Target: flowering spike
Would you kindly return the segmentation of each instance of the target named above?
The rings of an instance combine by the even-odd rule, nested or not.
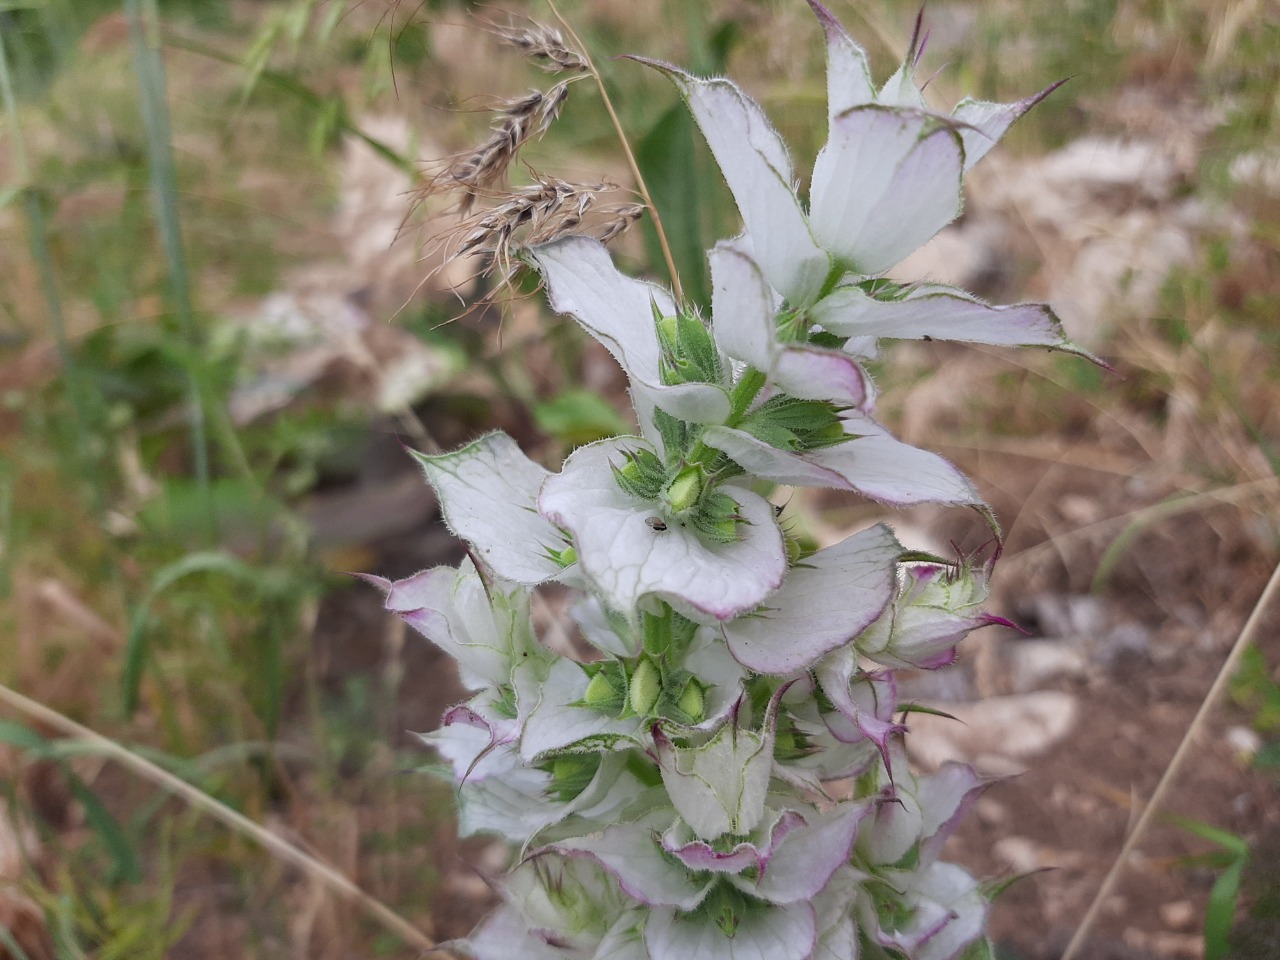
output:
[[[526,854],[502,888],[503,903],[463,946],[480,960],[857,960],[861,949],[928,960],[965,956],[983,935],[987,891],[963,869],[938,861],[941,846],[987,783],[959,764],[920,777],[907,761],[894,669],[942,667],[972,629],[1009,622],[983,609],[1001,541],[995,518],[972,483],[946,459],[900,442],[871,417],[876,391],[865,369],[883,339],[950,339],[1003,346],[1030,345],[1080,353],[1046,304],[990,305],[959,289],[887,280],[883,273],[959,215],[963,174],[1046,92],[1011,105],[963,100],[948,117],[929,110],[915,75],[929,36],[919,16],[902,66],[877,90],[864,52],[820,0],[807,0],[826,37],[828,134],[802,202],[788,149],[760,106],[728,79],[700,79],[663,62],[641,60],[677,84],[742,213],[744,232],[709,251],[713,295],[709,322],[662,287],[620,273],[600,241],[563,234],[566,223],[585,214],[595,194],[543,176],[470,222],[464,246],[489,251],[502,271],[517,257],[540,271],[552,309],[574,317],[624,368],[641,433],[578,447],[555,474],[528,459],[508,436],[492,433],[451,454],[418,457],[451,529],[469,542],[469,561],[395,581],[369,576],[390,609],[456,660],[469,696],[425,739],[451,767],[458,788],[461,833],[497,832]],[[768,483],[843,489],[892,506],[932,503],[974,507],[991,527],[993,548],[951,560],[903,549],[887,526],[870,527],[820,550],[756,491]],[[593,655],[585,664],[537,642],[530,617],[530,588],[552,579],[579,595],[571,613]],[[536,136],[560,112],[565,87],[512,104]],[[561,67],[575,62],[550,32],[512,40]]]

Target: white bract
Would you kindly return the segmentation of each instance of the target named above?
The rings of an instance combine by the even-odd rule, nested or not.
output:
[[[806,199],[797,195],[788,152],[759,106],[727,79],[704,80],[650,60],[677,83],[742,212],[744,232],[709,251],[713,299],[708,319],[658,285],[622,274],[596,240],[571,236],[522,251],[556,311],[570,315],[611,352],[628,376],[641,435],[599,441],[575,450],[556,473],[531,460],[504,434],[492,433],[451,454],[417,455],[452,531],[469,543],[471,560],[394,582],[370,577],[387,595],[387,606],[456,660],[470,699],[447,712],[439,729],[425,736],[458,782],[462,833],[493,832],[518,847],[520,860],[503,887],[504,902],[459,949],[481,960],[856,960],[865,955],[954,960],[981,948],[988,902],[982,886],[961,868],[937,860],[941,845],[983,786],[970,768],[952,764],[925,778],[909,769],[893,668],[943,666],[967,632],[1000,619],[982,611],[992,565],[906,553],[887,526],[875,525],[820,550],[791,536],[762,492],[775,485],[828,487],[894,506],[929,503],[985,507],[975,486],[947,460],[899,441],[872,418],[875,389],[864,366],[880,338],[926,338],[1075,349],[1046,305],[990,306],[966,293],[934,284],[896,285],[880,275],[960,213],[962,176],[1039,97],[1009,105],[965,101],[946,117],[928,110],[913,74],[920,45],[884,87],[871,84],[864,53],[820,4],[809,0],[828,38],[828,131]],[[555,654],[538,642],[529,619],[530,592],[551,580],[579,594],[572,615],[593,655],[582,660]]]

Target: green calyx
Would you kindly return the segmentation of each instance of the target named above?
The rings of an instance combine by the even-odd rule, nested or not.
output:
[[[569,754],[557,757],[548,764],[552,779],[548,789],[559,802],[567,802],[574,799],[583,792],[595,777],[601,762],[601,755],[597,752],[583,754]]]
[[[628,680],[624,666],[620,662],[611,661],[588,665],[584,668],[592,675],[580,705],[608,714],[616,715],[621,714],[627,703]]]
[[[829,446],[852,439],[845,431],[840,415],[841,409],[832,403],[822,401],[802,400],[782,395],[770,399],[743,419],[739,428],[778,449],[800,452]]]
[[[663,384],[670,385],[697,382],[720,383],[724,377],[720,355],[708,328],[700,319],[682,312],[673,316],[662,316],[655,302],[653,312],[659,344],[659,371]]]
[[[766,906],[763,902],[742,892],[723,879],[708,894],[694,912],[698,916],[712,920],[726,937],[733,939],[742,920],[748,913]]]
[[[632,674],[628,690],[630,708],[638,715],[646,717],[657,703],[663,689],[661,673],[652,660],[643,657]]]
[[[634,451],[626,451],[627,463],[620,468],[614,465],[613,471],[616,482],[625,492],[644,500],[656,500],[662,490],[667,478],[667,471],[661,460],[651,451],[642,448]]]
[[[706,487],[706,477],[700,466],[692,466],[681,469],[662,492],[662,501],[673,519],[683,519],[696,507]]]

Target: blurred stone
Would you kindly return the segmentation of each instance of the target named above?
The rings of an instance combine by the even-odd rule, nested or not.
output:
[[[1180,930],[1190,928],[1196,921],[1196,907],[1190,900],[1180,900],[1162,905],[1159,909],[1160,915],[1165,924],[1174,930]]]
[[[1009,686],[1014,693],[1026,693],[1038,689],[1048,681],[1063,676],[1080,676],[1086,673],[1087,661],[1078,643],[1068,640],[1015,640],[1005,643],[1002,648],[1002,656],[1006,661],[1009,674]]]
[[[1233,726],[1226,731],[1224,739],[1234,756],[1245,766],[1249,765],[1263,745],[1262,739],[1258,733],[1250,728],[1242,726]]]
[[[1078,705],[1075,697],[1059,691],[1042,691],[1033,693],[991,698],[973,703],[947,705],[947,710],[955,719],[926,714],[913,714],[910,723],[911,733],[906,739],[909,754],[924,767],[933,769],[950,760],[972,763],[983,757],[986,761],[985,770],[990,773],[1014,772],[1021,762],[1045,753],[1069,734],[1077,721]]]
[[[993,853],[1017,874],[1031,873],[1044,865],[1035,843],[1026,837],[1016,836],[1007,836],[998,840],[993,847]]]

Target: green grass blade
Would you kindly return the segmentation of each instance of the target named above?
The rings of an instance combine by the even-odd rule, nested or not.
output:
[[[190,274],[183,244],[177,200],[178,192],[163,62],[159,51],[158,22],[154,0],[124,0],[138,83],[142,115],[147,133],[147,147],[153,198],[168,270],[170,294],[182,336],[197,358],[200,354],[200,335],[195,321]],[[188,410],[194,471],[197,482],[210,507],[208,519],[210,536],[216,524],[209,487],[209,464],[206,419],[197,359],[188,368]]]
[[[256,574],[253,568],[229,554],[215,551],[192,554],[162,568],[156,574],[146,595],[133,612],[129,633],[126,643],[122,685],[123,704],[126,716],[131,715],[137,707],[140,687],[147,656],[147,629],[151,607],[161,594],[181,579],[196,573],[220,573],[251,584],[256,583]]]
[[[1204,929],[1205,960],[1219,960],[1229,955],[1231,929],[1234,924],[1241,881],[1247,857],[1240,857],[1218,879],[1211,890],[1206,910]]]
[[[91,486],[97,511],[102,512],[105,497],[88,460],[92,448],[88,406],[83,379],[69,341],[60,291],[55,272],[48,228],[43,206],[33,184],[9,66],[6,35],[0,34],[0,93],[8,123],[13,157],[20,184],[5,193],[21,197],[27,224],[30,253],[37,272],[67,390],[79,469]]]
[[[705,308],[710,306],[710,287],[702,228],[702,187],[715,185],[699,183],[694,123],[683,102],[677,102],[666,112],[636,146],[636,159],[644,178],[651,186],[651,194],[667,232],[673,256],[687,298]],[[657,264],[662,260],[655,231],[649,229],[646,233],[651,259]]]

